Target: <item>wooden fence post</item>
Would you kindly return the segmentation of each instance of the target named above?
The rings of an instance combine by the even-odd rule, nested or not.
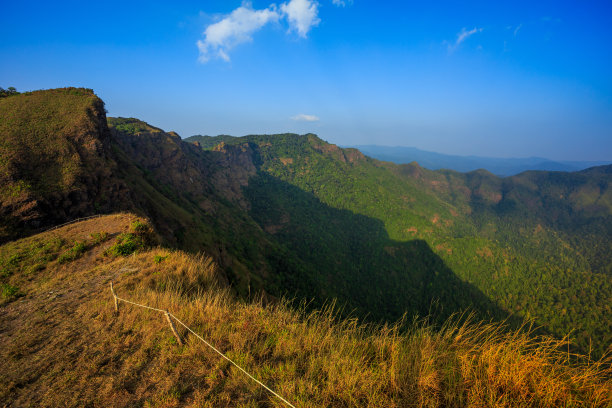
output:
[[[171,319],[169,312],[166,309],[165,314],[165,315],[172,331],[175,336],[176,337],[179,344],[180,345],[182,346],[184,344],[175,327],[174,324]]]
[[[110,283],[111,292],[113,296],[114,300],[115,315],[116,314],[118,314],[118,300],[116,295],[114,291],[113,284],[112,280]]]

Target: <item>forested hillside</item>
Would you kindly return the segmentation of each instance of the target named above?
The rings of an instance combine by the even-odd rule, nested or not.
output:
[[[323,258],[327,269],[334,268],[334,276],[358,276],[361,271],[370,276],[396,276],[405,271],[419,282],[424,282],[405,248],[418,245],[431,251],[452,273],[430,283],[442,300],[448,293],[459,306],[464,292],[452,290],[455,281],[481,292],[502,310],[522,317],[535,318],[536,322],[558,335],[570,333],[582,347],[587,348],[592,343],[599,354],[610,344],[612,329],[611,316],[612,284],[609,269],[612,264],[610,166],[591,169],[576,173],[530,172],[503,179],[483,171],[464,174],[450,171],[430,171],[415,165],[396,165],[367,158],[355,149],[341,149],[310,135],[301,136],[287,134],[229,139],[225,135],[219,142],[238,145],[248,143],[258,145],[262,162],[259,174],[246,189],[251,205],[251,214],[265,230],[279,237],[307,263],[315,263]],[[216,144],[214,139],[193,137],[204,149]],[[314,202],[335,209],[338,213],[313,211]],[[365,243],[359,247],[349,236],[353,230]],[[343,212],[353,217],[350,228],[340,220]],[[361,218],[372,221],[370,227],[355,221]]]

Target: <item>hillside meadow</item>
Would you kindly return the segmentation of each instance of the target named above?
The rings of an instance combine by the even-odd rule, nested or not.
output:
[[[383,326],[362,323],[357,319],[341,319],[331,304],[314,312],[282,301],[269,303],[255,296],[246,301],[235,298],[212,258],[154,246],[156,238],[147,221],[131,214],[116,214],[77,223],[0,246],[3,284],[17,288],[14,294],[3,293],[0,324],[0,398],[11,406],[116,406],[281,407],[285,405],[208,348],[204,343],[178,326],[185,345],[179,346],[162,314],[120,302],[116,315],[109,286],[111,280],[119,297],[169,311],[243,367],[297,407],[455,407],[474,406],[509,407],[606,407],[612,403],[610,360],[594,361],[587,356],[568,353],[566,341],[536,335],[526,327],[511,331],[499,324],[454,318],[437,327],[424,320],[405,320]]]

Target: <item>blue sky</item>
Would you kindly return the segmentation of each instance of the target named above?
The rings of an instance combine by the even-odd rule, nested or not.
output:
[[[167,130],[175,130],[184,137],[195,134],[316,133],[326,140],[342,145],[371,144],[411,146],[449,154],[519,157],[538,156],[564,160],[612,160],[612,5],[608,2],[575,1],[447,2],[296,0],[243,2],[228,0],[189,2],[3,2],[0,6],[0,86],[28,90],[68,86],[92,87],[105,101],[110,116],[134,116]]]

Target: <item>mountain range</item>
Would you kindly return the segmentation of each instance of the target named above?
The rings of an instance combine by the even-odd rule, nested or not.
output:
[[[480,319],[506,322],[513,327],[532,320],[545,333],[560,337],[570,334],[575,349],[601,357],[612,344],[612,166],[600,166],[573,172],[528,171],[505,179],[483,170],[463,173],[451,170],[429,170],[415,163],[396,164],[371,158],[356,148],[341,148],[312,135],[193,136],[186,139],[134,118],[106,118],[103,102],[90,89],[66,88],[25,93],[0,99],[0,241],[5,243],[80,217],[128,210],[149,219],[164,247],[209,254],[220,267],[221,278],[239,298],[248,299],[256,295],[270,303],[285,298],[308,302],[308,308],[318,309],[334,300],[345,316],[382,324],[413,316],[428,317],[433,324],[441,324],[450,316],[470,310]],[[15,287],[15,275],[2,274],[3,288]],[[11,257],[1,260],[6,271]]]
[[[460,172],[467,172],[484,169],[498,176],[512,176],[525,171],[536,170],[572,172],[586,169],[592,167],[612,164],[610,161],[557,161],[539,157],[519,158],[501,158],[451,155],[432,152],[411,147],[399,146],[363,145],[355,145],[354,147],[371,157],[384,161],[389,161],[398,164],[407,164],[415,161],[421,166],[431,170],[448,169]]]

